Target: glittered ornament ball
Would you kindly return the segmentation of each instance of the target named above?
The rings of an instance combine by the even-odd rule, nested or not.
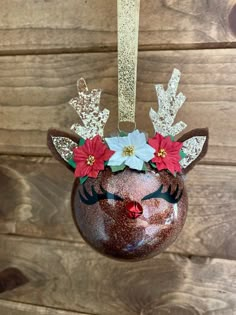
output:
[[[187,196],[181,176],[174,178],[165,172],[158,174],[151,170],[144,173],[138,173],[137,171],[126,169],[122,172],[115,174],[107,167],[106,170],[100,173],[97,179],[88,179],[84,185],[80,185],[79,180],[75,181],[73,190],[72,207],[75,222],[83,238],[94,248],[103,254],[120,259],[143,259],[154,256],[168,247],[176,238],[180,232],[184,224],[187,212]]]
[[[109,117],[109,110],[99,108],[101,91],[95,89],[90,92],[84,79],[78,81],[78,96],[72,99],[69,103],[77,112],[83,124],[74,124],[71,129],[76,133],[73,135],[53,129],[48,130],[48,145],[54,156],[74,172],[75,178],[71,199],[73,219],[81,235],[87,243],[100,253],[113,258],[132,261],[149,258],[163,251],[177,238],[183,227],[186,219],[188,202],[185,186],[185,177],[188,172],[206,153],[208,144],[208,129],[195,129],[185,134],[176,141],[175,137],[187,127],[184,122],[173,123],[178,111],[185,101],[185,97],[182,93],[176,94],[180,78],[180,72],[175,68],[173,72],[166,91],[162,85],[156,85],[159,106],[158,111],[150,110],[150,118],[154,128],[154,134],[150,137],[138,130],[128,133],[120,132],[114,137],[104,137],[104,127]]]

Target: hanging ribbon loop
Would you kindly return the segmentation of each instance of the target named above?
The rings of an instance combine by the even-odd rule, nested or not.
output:
[[[140,0],[117,0],[118,14],[118,129],[121,122],[130,122],[135,124],[136,91],[137,75],[138,46],[139,20],[140,4]]]

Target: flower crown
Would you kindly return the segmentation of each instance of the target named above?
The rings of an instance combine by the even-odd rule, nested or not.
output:
[[[63,160],[68,166],[74,170],[75,177],[78,177],[81,183],[84,183],[88,177],[96,178],[100,171],[104,170],[107,165],[114,172],[122,171],[127,167],[134,170],[141,171],[147,171],[149,166],[158,172],[164,170],[168,171],[174,175],[178,173],[185,173],[194,166],[194,164],[204,156],[207,150],[208,142],[208,129],[196,129],[189,132],[175,142],[174,137],[184,130],[187,126],[183,121],[173,124],[178,111],[184,103],[187,98],[181,93],[177,94],[178,86],[181,74],[179,70],[174,69],[166,91],[161,84],[155,86],[157,94],[159,107],[157,112],[151,108],[149,113],[156,135],[152,138],[146,138],[145,133],[135,130],[130,133],[121,132],[115,137],[104,138],[104,128],[109,116],[109,109],[99,109],[101,93],[101,89],[95,89],[89,91],[85,80],[81,78],[77,81],[78,96],[70,100],[69,104],[76,110],[83,124],[73,124],[71,128],[79,137],[52,129],[48,131],[48,143],[49,147],[59,160]]]

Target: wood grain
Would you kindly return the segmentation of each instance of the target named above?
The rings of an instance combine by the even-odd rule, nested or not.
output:
[[[149,107],[157,108],[154,83],[167,83],[174,67],[179,68],[183,74],[179,90],[187,96],[187,101],[176,119],[185,121],[188,125],[187,130],[210,126],[210,142],[209,151],[203,163],[190,172],[186,182],[189,194],[189,210],[186,224],[179,238],[165,253],[153,259],[137,263],[122,263],[110,260],[94,252],[81,238],[73,222],[70,207],[70,196],[74,175],[51,158],[46,145],[46,133],[48,128],[52,127],[67,131],[78,118],[73,110],[67,103],[76,93],[76,79],[86,77],[90,88],[103,88],[102,106],[111,110],[111,117],[106,129],[107,136],[117,128],[117,41],[116,0],[12,0],[1,2],[0,19],[0,218],[0,270],[20,270],[29,282],[17,287],[18,281],[7,281],[5,272],[0,282],[0,314],[7,315],[157,315],[236,315],[236,247],[235,243],[236,207],[236,34],[236,0],[198,0],[183,0],[141,1],[137,95],[137,127],[153,135],[153,131],[148,115]]]
[[[0,157],[0,184],[2,196],[0,211],[0,234],[14,234],[32,237],[66,240],[77,242],[82,242],[73,221],[70,206],[70,196],[73,180],[73,174],[53,159],[45,158],[40,158]],[[236,167],[224,166],[213,166],[199,165],[189,173],[186,183],[189,195],[189,210],[186,224],[179,238],[168,251],[192,255],[197,255],[230,258],[236,259],[235,229],[236,219]]]
[[[9,301],[3,300],[0,299],[0,314],[7,315],[77,315],[89,315],[87,312],[87,314],[62,310],[58,310],[58,309],[39,306],[28,304]]]
[[[148,314],[168,314],[185,315],[216,314],[221,311],[230,313],[236,306],[235,270],[236,266],[236,261],[195,257],[191,259],[182,256],[171,254],[163,254],[153,259],[137,263],[122,263],[111,260],[100,255],[89,249],[86,245],[44,240],[38,240],[16,237],[2,236],[0,240],[0,267],[4,268],[10,262],[22,270],[31,281],[25,286],[2,294],[1,298],[5,300],[35,304],[41,304],[47,307],[52,307],[88,313],[108,315],[119,314],[125,315]]]
[[[27,53],[60,52],[110,50],[116,49],[117,23],[116,0],[69,0],[65,1],[61,0],[40,1],[36,0],[13,0],[2,2],[0,14],[0,53]],[[150,0],[141,2],[140,33],[140,49],[175,49],[207,47],[235,47],[235,29],[231,21],[234,17],[235,0],[227,0],[223,1],[215,0],[208,1],[202,0],[197,1],[187,0],[170,0],[160,1]]]
[[[79,118],[67,103],[76,93],[76,80],[83,75],[87,80],[90,88],[99,87],[104,89],[102,104],[111,110],[111,116],[106,129],[106,134],[116,131],[117,119],[117,69],[116,54],[110,53],[76,54],[30,56],[0,57],[0,64],[0,123],[0,153],[15,154],[48,155],[50,154],[46,146],[46,132],[49,127],[53,127],[69,131],[70,126]],[[138,77],[137,104],[137,124],[138,128],[153,134],[153,129],[148,114],[150,107],[157,109],[154,83],[167,83],[174,67],[179,68],[183,73],[180,88],[187,96],[187,102],[180,111],[177,119],[182,119],[189,125],[186,130],[209,126],[210,130],[210,145],[208,154],[204,161],[208,163],[236,163],[236,129],[235,125],[236,109],[236,50],[212,50],[149,52],[140,52]]]

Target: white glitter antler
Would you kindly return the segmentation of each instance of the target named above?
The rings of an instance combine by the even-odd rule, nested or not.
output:
[[[187,125],[181,121],[172,126],[178,111],[185,102],[186,98],[182,93],[176,95],[181,74],[178,69],[174,69],[166,91],[164,90],[163,85],[159,84],[155,86],[157,94],[159,107],[158,112],[156,112],[151,108],[149,114],[156,132],[162,134],[160,135],[166,136],[170,135],[174,136],[180,133],[184,129],[185,129]]]
[[[94,89],[91,91],[89,91],[85,80],[82,78],[77,81],[78,96],[70,100],[69,104],[75,109],[83,123],[83,125],[77,124],[73,124],[71,128],[76,134],[85,139],[89,138],[93,138],[94,136],[99,135],[103,138],[104,132],[104,128],[107,121],[109,117],[109,110],[105,109],[101,111],[99,107],[101,95],[102,90],[98,89]]]

